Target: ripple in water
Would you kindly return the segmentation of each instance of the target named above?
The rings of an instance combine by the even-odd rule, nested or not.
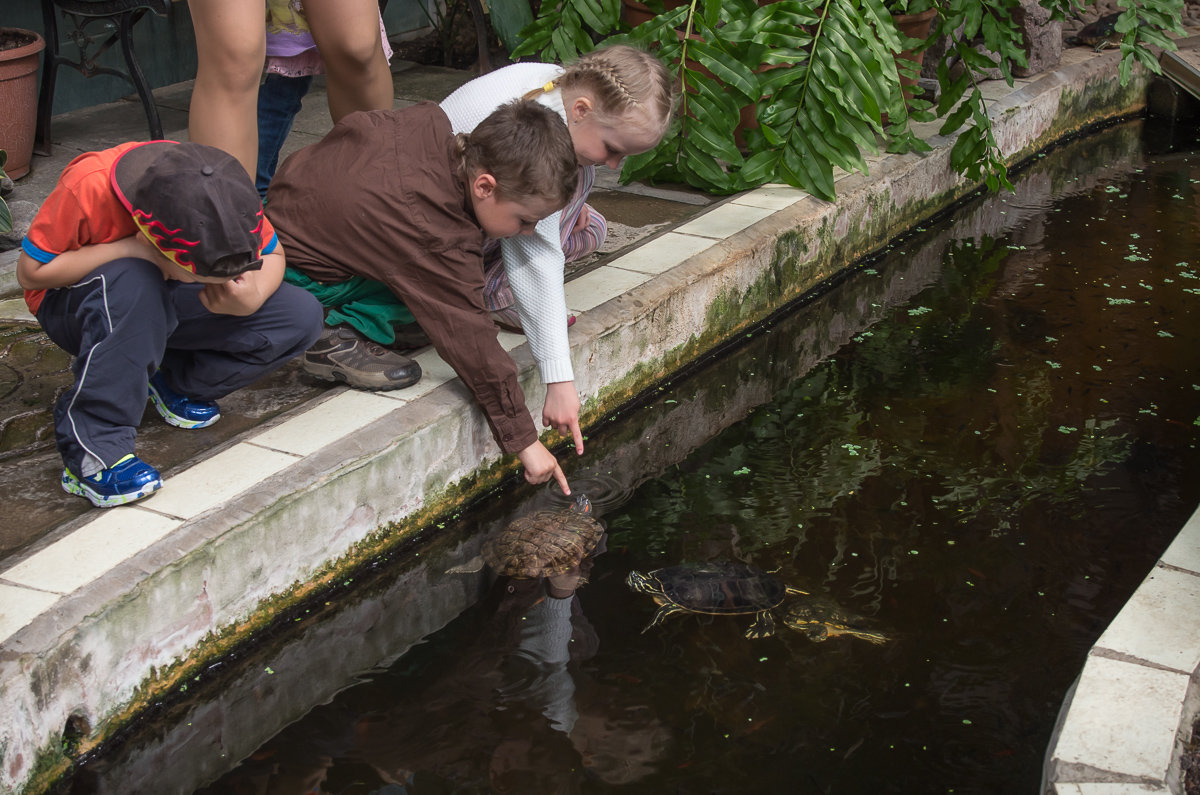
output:
[[[622,483],[610,475],[584,472],[570,476],[571,496],[563,495],[556,481],[551,480],[536,498],[537,508],[556,508],[569,506],[578,494],[585,494],[592,504],[593,512],[599,515],[605,514],[627,502],[633,494],[633,488]]]

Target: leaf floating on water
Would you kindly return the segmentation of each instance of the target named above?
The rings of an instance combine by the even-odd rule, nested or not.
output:
[[[1063,366],[1061,364],[1050,360],[1046,360],[1046,364],[1050,366],[1053,369],[1059,369]]]
[[[1134,303],[1132,299],[1116,298],[1108,298],[1107,301],[1109,305],[1113,305],[1130,304]]]
[[[1077,431],[1078,429],[1074,427],[1061,425],[1058,427],[1058,431],[1065,434],[1069,434]]]
[[[736,475],[743,475],[750,474],[751,470],[747,467],[743,467],[735,471],[731,474]]]
[[[1174,335],[1164,330],[1161,330],[1157,332],[1158,337],[1169,338],[1173,338]]]

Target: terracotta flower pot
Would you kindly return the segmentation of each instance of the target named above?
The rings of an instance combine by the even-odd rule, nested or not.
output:
[[[902,34],[910,38],[923,39],[928,36],[933,20],[937,13],[935,9],[930,9],[916,14],[893,15],[893,19],[897,27]],[[906,50],[898,54],[897,59],[903,58],[914,63],[919,69],[923,61],[924,51],[914,52]],[[900,81],[903,86],[915,86],[917,81],[912,78],[901,76]],[[912,98],[913,92],[903,89],[905,98]]]
[[[22,177],[29,171],[35,135],[38,95],[37,74],[39,56],[45,45],[42,35],[30,30],[0,27],[0,148],[9,153],[5,170],[9,177],[15,179]]]

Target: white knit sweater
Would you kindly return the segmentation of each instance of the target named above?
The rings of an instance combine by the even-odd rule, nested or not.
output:
[[[567,311],[563,287],[565,258],[561,247],[560,213],[556,212],[538,223],[534,234],[516,236],[501,241],[504,265],[516,302],[516,307],[533,354],[538,363],[543,381],[549,383],[574,380],[567,336]],[[556,78],[563,71],[559,65],[539,63],[517,63],[476,78],[459,88],[439,104],[451,121],[453,131],[469,133],[499,106],[516,99]],[[560,91],[556,89],[538,96],[538,101],[567,120]]]

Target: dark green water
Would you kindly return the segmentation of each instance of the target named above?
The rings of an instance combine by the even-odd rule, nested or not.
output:
[[[608,530],[605,551],[586,563],[588,583],[562,602],[545,599],[540,584],[499,582],[457,619],[411,648],[350,628],[327,640],[342,615],[373,610],[368,627],[383,625],[388,611],[412,611],[464,552],[457,545],[536,506],[555,503],[551,492],[526,490],[474,512],[429,549],[427,579],[395,587],[398,564],[384,565],[329,603],[319,618],[297,617],[297,628],[223,666],[196,698],[104,758],[87,761],[72,784],[75,792],[137,792],[155,763],[176,772],[170,791],[213,793],[629,792],[634,793],[1036,793],[1056,714],[1090,647],[1200,501],[1200,258],[1197,254],[1200,156],[1143,151],[1139,122],[1106,131],[1041,157],[1022,175],[1016,194],[975,201],[891,248],[833,289],[594,434],[572,484],[592,493]],[[843,636],[818,643],[782,625],[772,639],[747,640],[748,616],[683,615],[642,633],[656,606],[624,585],[628,571],[717,558],[746,561],[843,606],[892,638],[882,646]],[[289,681],[299,693],[288,716],[252,708],[271,701],[287,659],[312,666]],[[381,649],[357,675],[314,683],[354,643]],[[233,722],[287,727],[252,750],[233,742]],[[232,680],[253,683],[225,702]]]

